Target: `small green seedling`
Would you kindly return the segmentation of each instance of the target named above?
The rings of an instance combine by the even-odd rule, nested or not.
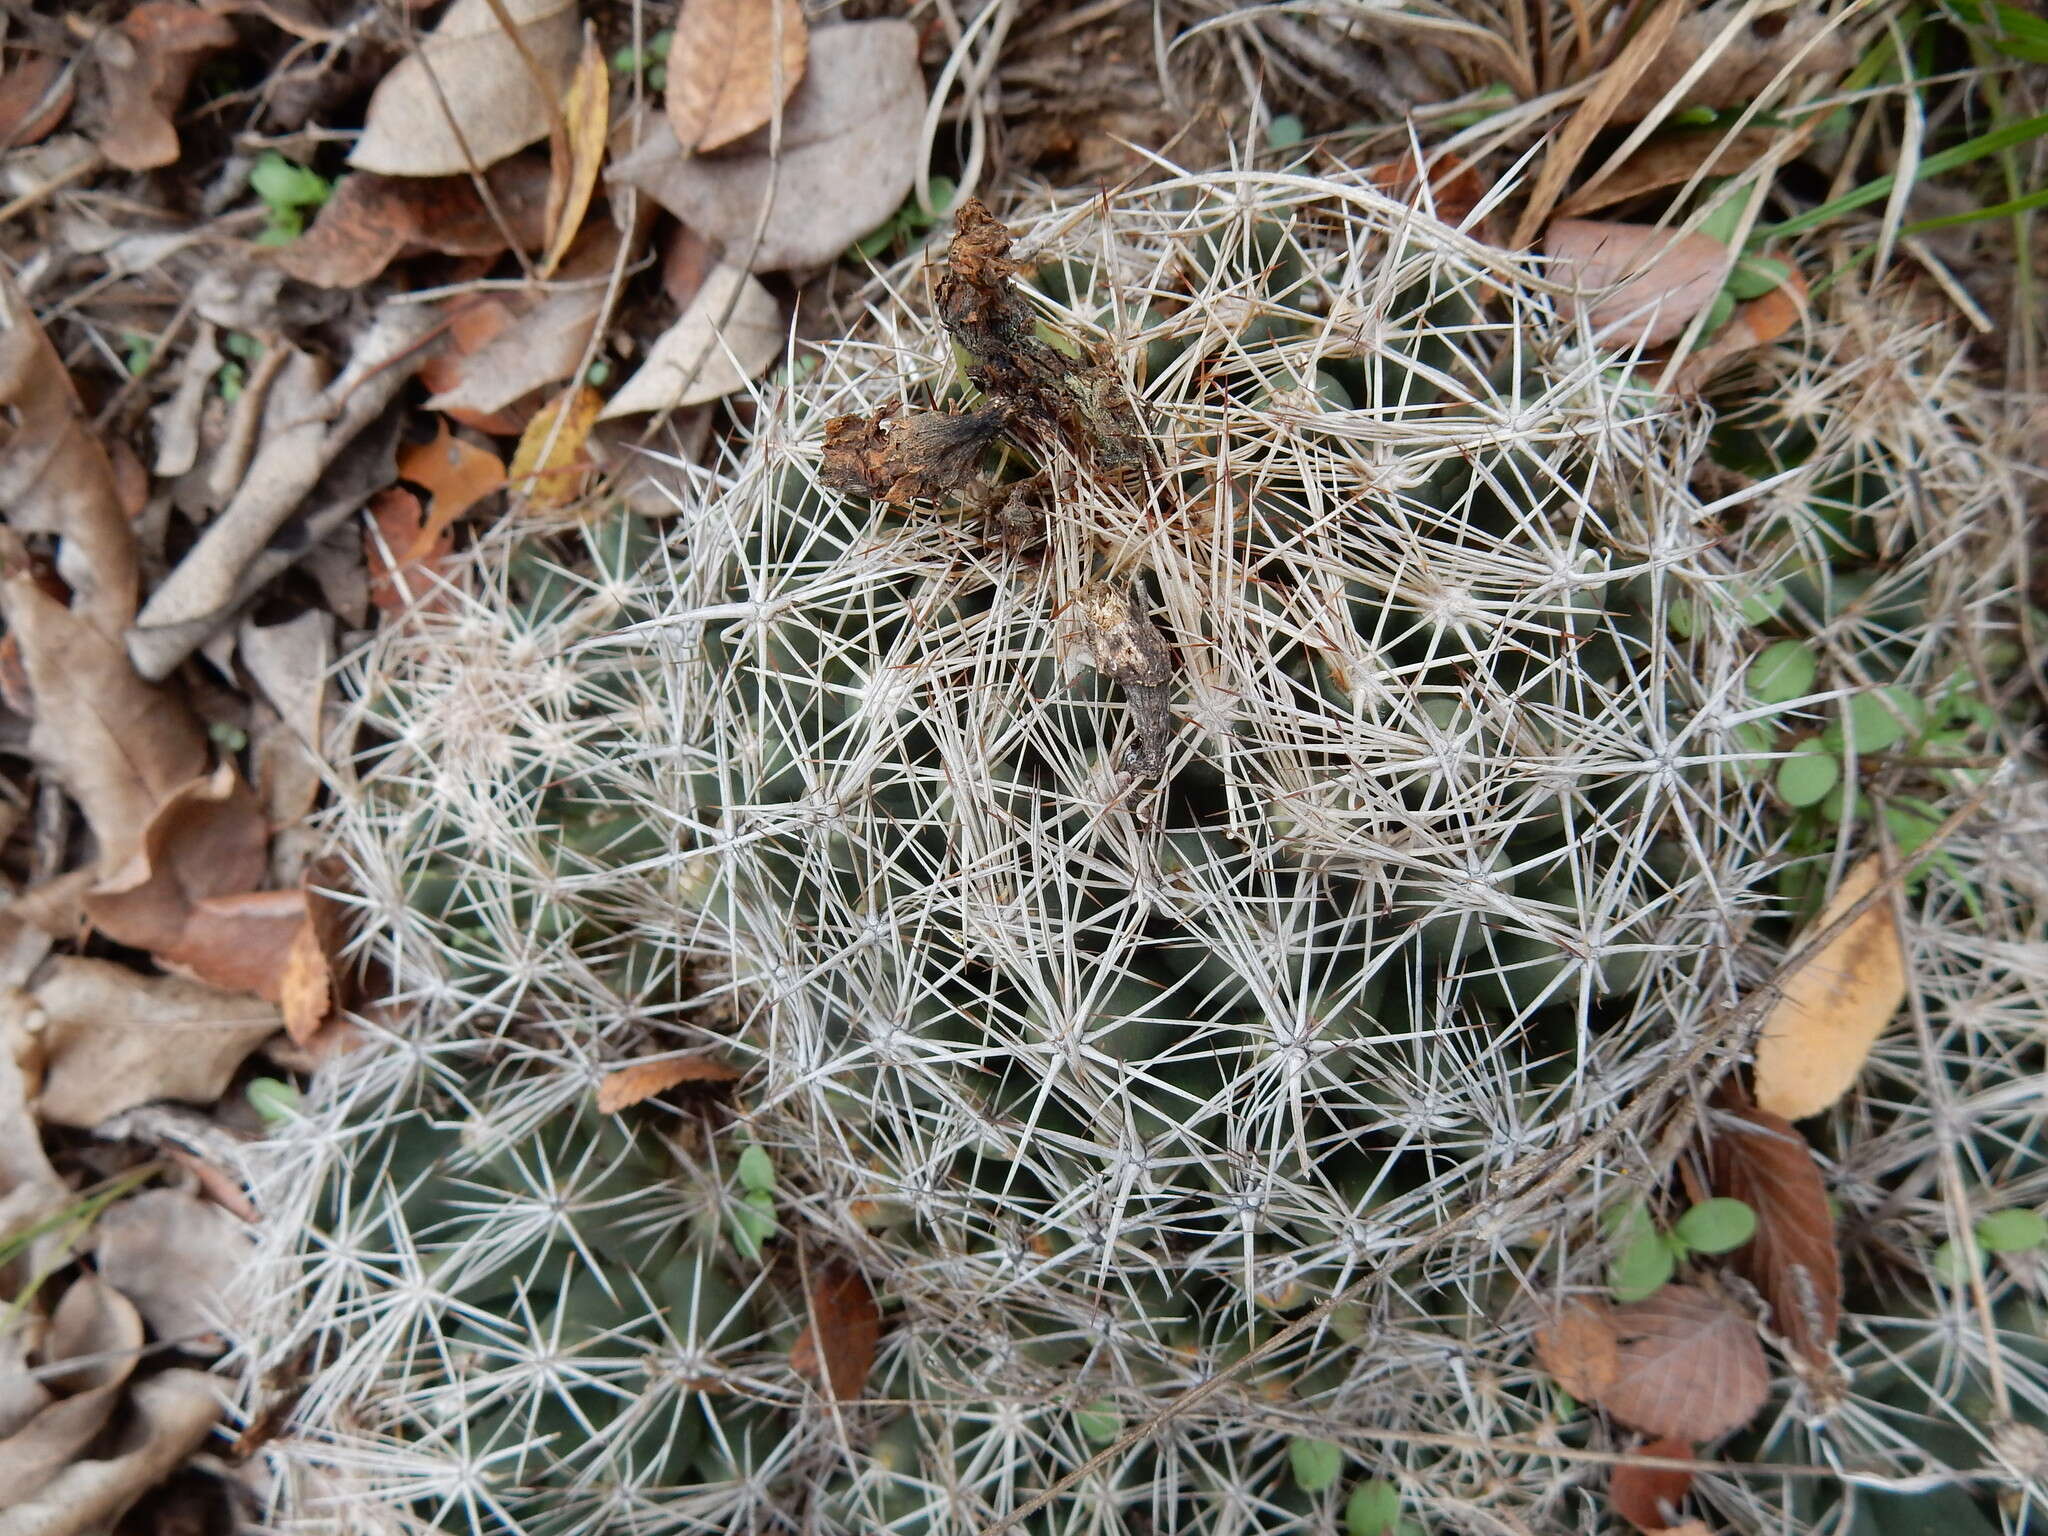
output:
[[[920,235],[931,228],[950,210],[958,195],[957,184],[947,176],[933,176],[930,183],[931,205],[929,211],[919,204],[914,193],[888,221],[850,247],[850,253],[862,260],[873,261],[894,247],[900,241]]]
[[[736,1174],[744,1192],[730,1210],[730,1219],[736,1247],[749,1262],[759,1262],[765,1244],[778,1228],[775,1210],[776,1173],[771,1156],[759,1145],[749,1145],[739,1155]]]
[[[1770,704],[1784,703],[1807,694],[1812,690],[1817,675],[1817,662],[1813,652],[1804,642],[1783,639],[1768,646],[1751,663],[1747,676],[1748,693],[1757,703]]]
[[[231,753],[239,753],[248,746],[249,738],[246,730],[227,721],[216,721],[209,724],[207,730],[208,738]]]
[[[1291,148],[1300,144],[1305,137],[1305,127],[1300,117],[1294,114],[1283,114],[1272,119],[1267,128],[1266,135],[1268,146],[1276,150]]]
[[[268,1126],[280,1126],[290,1122],[299,1112],[299,1092],[292,1084],[275,1078],[259,1077],[249,1083],[245,1091],[248,1103]]]
[[[741,1153],[737,1162],[737,1175],[742,1186],[750,1192],[773,1193],[776,1187],[776,1176],[773,1161],[769,1154],[759,1145],[749,1145]]]
[[[1113,1400],[1098,1399],[1074,1411],[1075,1426],[1083,1437],[1095,1444],[1102,1445],[1112,1443],[1121,1432],[1123,1425],[1122,1416]]]
[[[1689,1207],[1668,1232],[1659,1229],[1643,1201],[1633,1199],[1603,1215],[1603,1223],[1616,1245],[1607,1276],[1616,1301],[1625,1303],[1647,1299],[1672,1278],[1679,1262],[1694,1254],[1725,1254],[1752,1240],[1758,1223],[1754,1210],[1743,1201],[1717,1196]]]
[[[140,375],[149,367],[153,358],[156,344],[153,339],[135,332],[126,332],[123,337],[124,347],[123,366],[128,375],[132,378]]]
[[[1373,1479],[1359,1484],[1352,1492],[1346,1504],[1345,1519],[1348,1536],[1388,1536],[1400,1519],[1401,1501],[1399,1489],[1394,1483],[1383,1479]]]
[[[665,61],[670,50],[673,34],[670,29],[663,29],[649,37],[644,48],[637,50],[630,45],[620,46],[611,57],[610,66],[614,72],[629,75],[644,72],[647,86],[654,91],[664,90],[666,83]]]
[[[1976,1221],[1972,1228],[1978,1253],[2002,1255],[2027,1252],[2048,1244],[2048,1219],[2032,1208],[2016,1207],[1987,1214]],[[1971,1278],[1970,1263],[1962,1246],[1952,1241],[1943,1241],[1933,1254],[1933,1265],[1937,1278],[1953,1287],[1967,1284]]]
[[[306,213],[323,205],[332,193],[330,181],[271,150],[260,157],[250,173],[250,186],[269,212],[265,229],[255,239],[259,245],[281,245],[290,243],[304,233]]]
[[[1334,1443],[1309,1437],[1297,1437],[1290,1442],[1288,1454],[1293,1477],[1298,1486],[1306,1492],[1318,1492],[1332,1485],[1341,1473],[1344,1461],[1343,1450]]]

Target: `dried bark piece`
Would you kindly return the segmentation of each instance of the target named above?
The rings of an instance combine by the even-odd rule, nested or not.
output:
[[[738,1070],[715,1056],[702,1054],[666,1060],[635,1062],[608,1072],[597,1086],[596,1103],[600,1113],[614,1113],[669,1089],[688,1083],[719,1085],[737,1081],[741,1074]]]
[[[975,413],[919,412],[895,420],[887,410],[872,417],[842,416],[827,422],[821,472],[827,483],[901,508],[917,501],[936,502],[953,496],[979,504],[991,491],[981,473],[981,458],[1009,425],[1009,411],[999,405]]]
[[[1745,1201],[1757,1215],[1757,1234],[1733,1256],[1736,1270],[1758,1288],[1769,1307],[1769,1324],[1810,1366],[1825,1368],[1839,1325],[1842,1281],[1834,1222],[1821,1172],[1807,1141],[1787,1120],[1758,1108],[1740,1108],[1722,1112],[1711,1150],[1712,1181],[1717,1194]]]
[[[1173,653],[1130,585],[1117,582],[1092,582],[1076,595],[1070,611],[1077,625],[1079,642],[1089,653],[1096,671],[1120,684],[1138,737],[1123,764],[1125,770],[1150,779],[1164,771],[1174,732],[1169,685],[1173,672]]]

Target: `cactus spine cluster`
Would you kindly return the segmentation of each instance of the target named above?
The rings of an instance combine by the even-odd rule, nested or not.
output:
[[[1364,1275],[1364,1294],[1028,1518],[1031,1532],[1327,1530],[1351,1476],[1394,1478],[1416,1517],[1477,1531],[1496,1504],[1542,1526],[1566,1520],[1570,1468],[1536,1458],[1510,1476],[1484,1444],[1555,1434],[1556,1396],[1526,1362],[1527,1296],[1599,1274],[1595,1209],[1653,1174],[1654,1126],[1621,1137],[1557,1208],[1500,1216],[1497,1190],[1600,1126],[1758,975],[1757,933],[1788,901],[1778,754],[1873,682],[1931,695],[1998,631],[2006,573],[1951,431],[1911,497],[1834,403],[1743,424],[1739,491],[1702,498],[1711,422],[1582,344],[1541,274],[1344,174],[1318,180],[1242,171],[1040,210],[1017,234],[969,220],[933,307],[887,294],[809,377],[764,395],[750,427],[662,526],[624,517],[485,540],[464,600],[384,631],[355,662],[361,718],[383,741],[358,767],[338,824],[403,1012],[389,1038],[325,1081],[276,1177],[271,1324],[261,1357],[308,1365],[292,1429],[275,1444],[288,1529],[975,1532]],[[858,1269],[883,1307],[881,1348],[861,1398],[836,1401],[790,1364],[812,1270],[828,1259]],[[592,1089],[622,1062],[707,1049],[744,1074],[736,1086],[598,1114]],[[1786,635],[1857,666],[1791,693],[1755,686],[1753,658]],[[1288,1456],[1305,1436],[1345,1446],[1352,1471],[1325,1487]],[[1466,1433],[1402,1445],[1351,1431]]]

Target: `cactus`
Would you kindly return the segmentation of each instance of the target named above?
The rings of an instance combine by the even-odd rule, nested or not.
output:
[[[1882,438],[1815,384],[1792,410],[1709,413],[1664,402],[1557,319],[1540,273],[1391,201],[1351,172],[1314,182],[1245,172],[1039,211],[1018,240],[971,207],[933,309],[884,302],[807,377],[775,390],[665,528],[619,515],[484,538],[467,600],[382,630],[353,661],[353,696],[381,744],[356,765],[336,823],[405,1023],[321,1081],[278,1154],[260,1365],[308,1355],[316,1369],[276,1454],[286,1526],[379,1509],[392,1529],[976,1531],[1221,1369],[1261,1353],[1222,1391],[1033,1514],[1029,1531],[1326,1529],[1359,1478],[1387,1479],[1420,1517],[1475,1530],[1490,1499],[1560,1522],[1570,1480],[1539,1456],[1506,1482],[1483,1439],[1553,1434],[1555,1399],[1521,1361],[1528,1290],[1598,1277],[1597,1208],[1656,1170],[1650,1125],[1597,1158],[1570,1200],[1508,1217],[1490,1203],[1506,1182],[1581,1142],[1758,976],[1757,952],[1859,801],[1791,812],[1773,778],[1793,743],[1838,721],[1856,775],[1850,691],[1897,687],[1930,731],[1984,750],[1985,647],[2005,642],[2011,530],[1992,524],[1959,402],[1932,411],[1909,492]],[[861,1270],[888,1322],[862,1399],[832,1402],[790,1366],[808,1267],[830,1253]],[[735,1098],[597,1115],[586,1105],[603,1070],[649,1054],[711,1047],[746,1073]],[[1407,1263],[1279,1349],[1278,1327],[1406,1252]],[[1710,507],[1693,486],[1782,469],[1785,479]],[[771,1213],[738,1176],[746,1147],[776,1170]],[[1359,1438],[1458,1424],[1471,1446]],[[1947,770],[1901,770],[1929,806],[1955,791]],[[1961,866],[1921,893],[1952,902]]]

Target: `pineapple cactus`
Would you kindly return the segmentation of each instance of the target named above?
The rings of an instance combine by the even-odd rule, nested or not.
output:
[[[1570,1523],[1573,1467],[1534,1456],[1506,1473],[1485,1443],[1555,1435],[1558,1401],[1525,1356],[1531,1296],[1599,1275],[1598,1209],[1662,1175],[1656,1120],[1633,1119],[1552,1206],[1503,1211],[1499,1191],[1583,1142],[1742,996],[1847,836],[1877,814],[1900,840],[1962,782],[1938,764],[1865,804],[1857,752],[1917,743],[1920,759],[1995,750],[2011,544],[1955,379],[1903,483],[1890,441],[1817,370],[1790,407],[1715,414],[1662,399],[1561,321],[1542,272],[1389,200],[1361,173],[1311,180],[1244,172],[1041,208],[1012,229],[970,207],[927,307],[878,288],[867,321],[804,379],[776,389],[664,527],[618,515],[485,537],[465,600],[381,631],[352,663],[360,719],[383,743],[357,764],[336,824],[405,1023],[324,1078],[278,1154],[257,1368],[305,1367],[292,1425],[274,1444],[280,1529],[971,1532],[996,1522],[1224,1370],[1233,1380],[1033,1510],[1023,1530],[1326,1530],[1360,1478],[1442,1529]],[[825,1262],[857,1270],[883,1309],[879,1353],[858,1396],[829,1392],[790,1364]],[[622,1062],[708,1049],[743,1074],[734,1091],[597,1114],[593,1089]],[[1822,747],[1848,760],[1836,800],[1784,793],[1782,764]],[[1916,899],[1986,899],[1965,839]],[[1933,335],[1887,342],[1892,379],[1925,362]]]

